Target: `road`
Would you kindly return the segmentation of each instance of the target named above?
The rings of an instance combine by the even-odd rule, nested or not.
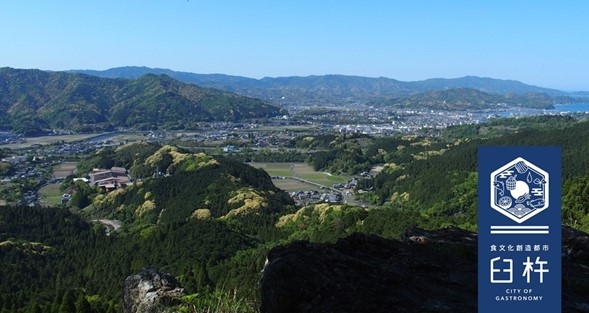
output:
[[[90,221],[95,222],[97,222],[102,224],[105,225],[105,232],[108,237],[112,231],[116,231],[121,227],[123,223],[119,220],[101,219],[95,219]]]

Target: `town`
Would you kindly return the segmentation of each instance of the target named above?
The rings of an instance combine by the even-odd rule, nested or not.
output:
[[[182,131],[155,130],[144,132],[121,129],[115,132],[99,134],[73,134],[64,130],[54,131],[48,137],[52,140],[43,140],[36,138],[28,138],[9,132],[0,132],[0,148],[2,152],[0,163],[0,204],[20,204],[32,206],[38,206],[44,203],[43,198],[38,192],[40,188],[48,184],[57,184],[68,175],[56,176],[52,169],[64,162],[76,160],[105,147],[116,146],[135,141],[145,141],[166,144],[170,143],[190,149],[205,151],[211,154],[237,154],[245,150],[254,152],[258,149],[283,149],[291,147],[293,140],[298,136],[321,134],[362,134],[374,136],[385,136],[397,133],[435,136],[443,129],[456,125],[477,124],[506,114],[523,116],[527,115],[560,114],[556,112],[539,110],[501,109],[497,111],[460,111],[404,110],[358,105],[344,108],[330,107],[323,108],[303,107],[292,108],[289,115],[270,119],[264,124],[253,122],[234,123],[228,122],[200,123],[199,129]],[[349,185],[351,181],[345,185],[321,186],[327,189],[320,192],[314,189],[291,192],[292,197],[300,204],[315,202],[339,203],[347,201],[353,190]],[[586,114],[573,112],[568,114]]]

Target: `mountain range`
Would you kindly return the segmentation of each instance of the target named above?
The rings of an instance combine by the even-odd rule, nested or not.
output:
[[[266,78],[258,79],[218,74],[199,74],[143,67],[121,67],[102,71],[81,70],[62,72],[56,72],[26,69],[0,68],[0,129],[11,130],[27,135],[39,134],[52,129],[63,129],[85,132],[110,130],[121,127],[140,130],[159,129],[177,130],[197,128],[199,122],[240,122],[253,119],[258,120],[288,114],[287,108],[294,106],[327,106],[366,105],[450,110],[487,109],[495,107],[499,104],[538,108],[551,108],[552,104],[582,102],[584,98],[578,94],[568,94],[562,91],[528,85],[517,81],[485,78],[471,76],[453,79],[434,79],[412,82],[404,82],[392,79],[337,75]]]
[[[419,81],[407,82],[383,77],[375,78],[356,76],[334,75],[325,75],[301,77],[298,76],[254,79],[245,77],[220,74],[200,74],[175,71],[167,69],[127,66],[100,71],[90,70],[73,70],[72,72],[110,78],[137,78],[147,74],[164,74],[186,83],[191,83],[204,87],[220,89],[240,94],[287,104],[302,104],[351,103],[359,101],[388,99],[431,91],[464,88],[476,89],[485,93],[502,94],[516,94],[539,93],[555,96],[570,96],[566,92],[554,89],[533,86],[514,80],[505,80],[472,76],[450,79],[436,78]]]
[[[491,93],[471,88],[456,88],[448,89],[434,90],[406,96],[397,97],[386,100],[381,100],[371,101],[375,105],[394,106],[398,108],[406,108],[410,109],[419,108],[426,108],[440,110],[470,110],[495,109],[500,105],[506,107],[514,107],[518,106],[523,107],[539,109],[554,109],[554,104],[561,103],[568,103],[580,101],[572,97],[566,96],[551,95],[546,93],[529,92],[524,94],[516,93]]]
[[[138,129],[164,128],[169,129],[192,129],[201,121],[225,121],[230,122],[271,117],[286,114],[285,110],[262,100],[216,89],[204,88],[181,82],[165,75],[146,74],[136,79],[113,79],[73,73],[5,68],[0,68],[0,128],[11,129],[24,134],[34,134],[46,129],[67,129],[81,131],[94,131],[111,129],[117,127],[128,127]]]

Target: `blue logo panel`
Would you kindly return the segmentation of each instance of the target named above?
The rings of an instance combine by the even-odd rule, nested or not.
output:
[[[533,147],[529,146],[511,147],[500,146],[494,147],[479,147],[478,155],[478,313],[496,313],[546,312],[557,313],[561,311],[561,147]]]

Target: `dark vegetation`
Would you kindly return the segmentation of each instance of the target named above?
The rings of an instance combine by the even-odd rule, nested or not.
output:
[[[522,118],[499,118],[493,119],[486,123],[455,126],[448,127],[443,131],[442,136],[445,141],[449,141],[471,139],[486,139],[520,132],[528,130],[534,130],[562,128],[569,126],[577,120],[573,117],[569,116],[533,116]]]
[[[0,312],[120,312],[121,284],[127,276],[147,265],[151,265],[176,274],[189,292],[211,297],[221,292],[239,291],[240,297],[256,300],[255,284],[258,278],[257,271],[263,263],[266,244],[284,237],[281,230],[274,227],[279,215],[294,212],[293,202],[287,195],[273,185],[267,173],[231,159],[186,153],[173,147],[139,143],[116,149],[105,149],[81,162],[82,169],[105,166],[149,167],[155,173],[158,167],[162,174],[145,178],[129,187],[108,193],[84,183],[67,180],[61,187],[74,190],[71,208],[0,207],[0,258],[3,283],[0,292]],[[116,218],[123,221],[124,227],[116,233],[106,235],[103,225],[90,223],[83,216]],[[192,214],[197,210],[209,212],[203,216]],[[78,303],[85,306],[84,310],[77,308]]]
[[[273,185],[267,173],[250,167],[235,159],[188,152],[175,147],[141,143],[101,151],[79,162],[80,176],[94,167],[124,166],[136,178],[142,178],[131,186],[107,193],[70,179],[62,187],[76,190],[70,206],[56,208],[0,207],[0,271],[3,282],[0,288],[0,312],[120,312],[122,285],[125,278],[147,265],[175,274],[191,295],[183,300],[185,313],[192,306],[205,311],[220,301],[238,303],[239,312],[255,312],[259,305],[258,287],[262,266],[269,249],[279,244],[301,239],[316,242],[334,242],[339,238],[358,232],[396,239],[409,228],[418,226],[429,230],[451,225],[476,231],[477,217],[477,147],[481,145],[559,145],[563,152],[563,224],[582,230],[589,231],[589,159],[589,122],[556,117],[545,117],[516,120],[501,120],[476,128],[470,139],[450,140],[465,129],[453,128],[439,138],[396,136],[378,138],[362,135],[319,135],[299,138],[292,144],[301,158],[304,154],[316,169],[357,174],[379,164],[385,167],[376,177],[361,179],[357,188],[364,200],[377,205],[375,210],[339,204],[322,204],[296,209],[291,199]],[[88,222],[96,217],[123,220],[123,227],[107,236],[102,225]],[[285,157],[291,150],[278,151]],[[274,154],[266,151],[268,159]]]
[[[254,242],[220,221],[204,221],[192,220],[187,222],[162,224],[149,233],[139,232],[118,237],[106,237],[102,226],[91,226],[76,215],[62,209],[40,209],[24,207],[1,207],[0,214],[3,222],[0,227],[3,238],[0,253],[3,265],[0,269],[4,281],[0,290],[3,311],[12,312],[82,312],[70,309],[77,299],[89,301],[91,309],[83,312],[120,312],[121,285],[125,278],[149,263],[168,271],[181,274],[181,279],[187,289],[193,292],[206,290],[214,287],[213,278],[233,288],[238,285],[225,280],[224,273],[215,269],[221,261],[229,259],[239,251],[253,246]]]

